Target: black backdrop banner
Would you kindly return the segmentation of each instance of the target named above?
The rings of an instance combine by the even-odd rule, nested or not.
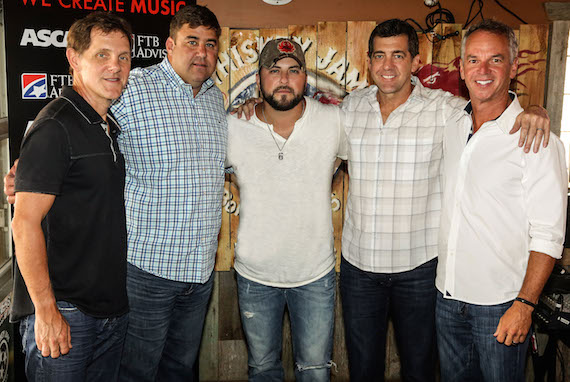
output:
[[[18,158],[21,141],[26,128],[32,122],[39,111],[51,100],[60,94],[62,86],[73,84],[65,54],[67,31],[73,22],[93,11],[110,11],[128,20],[133,28],[133,67],[150,65],[160,62],[166,55],[165,45],[171,18],[183,5],[196,4],[194,0],[3,0],[5,30],[9,131],[11,160]]]

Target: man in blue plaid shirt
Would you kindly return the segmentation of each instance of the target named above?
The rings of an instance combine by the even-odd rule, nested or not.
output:
[[[178,11],[170,25],[170,36],[166,41],[167,56],[161,63],[147,68],[137,68],[132,71],[125,91],[111,109],[122,129],[119,145],[126,162],[125,202],[128,236],[127,288],[130,308],[130,321],[122,359],[120,379],[129,381],[178,380],[192,380],[206,312],[213,285],[212,275],[217,247],[217,238],[221,222],[221,203],[223,195],[224,169],[227,141],[227,125],[222,94],[211,79],[217,60],[220,29],[216,16],[203,6],[186,6]]]

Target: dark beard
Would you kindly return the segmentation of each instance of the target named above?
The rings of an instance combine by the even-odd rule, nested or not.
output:
[[[287,111],[292,109],[300,103],[303,99],[303,93],[296,96],[291,100],[284,103],[278,101],[274,95],[266,93],[262,88],[261,92],[265,101],[274,109],[278,111]],[[274,90],[279,91],[279,88]]]

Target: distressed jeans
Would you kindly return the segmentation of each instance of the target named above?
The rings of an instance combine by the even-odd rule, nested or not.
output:
[[[58,308],[70,326],[72,347],[68,353],[57,358],[43,357],[36,344],[34,328],[35,314],[25,317],[20,324],[20,332],[22,339],[22,345],[25,355],[25,368],[27,379],[31,381],[77,382],[82,381],[116,381],[118,373],[128,320],[127,314],[114,318],[96,318],[86,315],[73,305],[64,301],[57,301]]]
[[[237,274],[238,293],[240,314],[248,348],[249,381],[283,381],[284,375],[281,359],[283,320],[285,307],[288,308],[291,325],[291,333],[295,366],[295,374],[297,382],[310,381],[330,381],[330,373],[333,337],[335,296],[336,292],[335,272],[333,268],[329,273],[318,280],[303,286],[291,288],[282,288],[267,286],[251,281]]]
[[[443,298],[442,294],[438,292],[436,310],[436,323],[442,382],[474,382],[478,381],[495,382],[525,382],[524,370],[529,339],[529,334],[524,342],[516,345],[508,346],[498,342],[493,335],[502,316],[512,305],[512,301],[496,305],[474,305],[455,300]]]
[[[142,382],[147,381],[165,381],[169,382],[197,380],[195,364],[199,350],[204,322],[213,285],[213,274],[205,284],[180,282],[161,278],[142,270],[128,263],[127,268],[127,291],[130,305],[129,324],[122,357],[119,378],[122,381]]]

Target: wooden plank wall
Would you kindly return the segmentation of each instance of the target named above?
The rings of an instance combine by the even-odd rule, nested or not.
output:
[[[216,72],[213,77],[224,94],[226,105],[238,104],[259,93],[254,83],[260,50],[269,39],[290,36],[302,46],[305,52],[309,76],[307,94],[329,103],[339,103],[346,94],[368,85],[366,55],[369,35],[377,23],[372,21],[321,22],[314,26],[291,25],[287,28],[248,30],[223,28],[220,40],[220,53]],[[205,326],[200,357],[200,381],[228,381],[247,380],[247,352],[238,311],[235,275],[232,268],[239,214],[239,192],[234,179],[228,176],[225,185],[222,222],[216,266],[214,291]],[[463,96],[468,95],[459,75],[459,63],[462,29],[461,24],[444,24],[436,27],[436,34],[449,36],[441,41],[432,35],[419,34],[421,67],[417,75],[425,86],[444,89]],[[522,105],[543,104],[549,25],[520,25],[519,71],[512,88],[518,93]],[[340,261],[340,242],[348,182],[345,167],[341,166],[333,181],[331,197],[335,235],[335,253]],[[333,360],[337,366],[332,373],[334,381],[348,381],[348,373],[340,297],[337,291],[335,334]],[[386,376],[387,380],[399,380],[400,366],[392,328],[388,340]],[[294,381],[293,362],[289,323],[285,316],[283,353],[286,381]]]

